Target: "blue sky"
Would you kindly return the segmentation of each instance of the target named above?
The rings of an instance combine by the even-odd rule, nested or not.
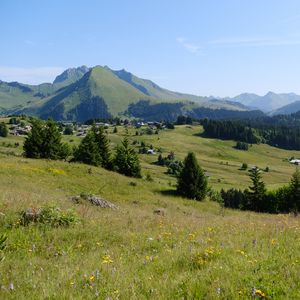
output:
[[[139,76],[152,80],[162,86],[173,90],[201,95],[232,96],[245,92],[264,94],[271,90],[275,92],[295,92],[300,94],[300,1],[296,0],[164,0],[72,0],[1,0],[0,7],[1,41],[0,46],[0,79],[8,81],[15,80],[28,83],[37,83],[53,80],[56,75],[66,68],[82,65],[107,65],[114,69],[125,69]]]

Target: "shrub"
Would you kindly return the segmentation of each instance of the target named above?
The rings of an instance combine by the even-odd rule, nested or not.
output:
[[[248,151],[249,147],[248,143],[238,141],[235,146],[236,149],[241,150]]]
[[[63,133],[65,134],[63,135],[73,135],[73,130],[72,126],[66,126]]]
[[[220,192],[214,190],[210,188],[207,193],[209,198],[210,198],[210,200],[218,203],[222,205],[224,205],[224,202]]]
[[[241,170],[247,170],[248,168],[248,167],[247,163],[243,163],[241,167]]]
[[[175,127],[173,123],[167,122],[165,125],[167,129],[175,129]]]
[[[168,165],[167,174],[173,175],[178,177],[181,172],[183,168],[183,163],[180,161],[171,161]]]
[[[74,212],[69,210],[64,212],[59,207],[49,206],[51,207],[46,207],[39,209],[28,209],[21,212],[21,217],[20,222],[24,227],[32,223],[37,224],[44,224],[53,227],[65,226],[69,226],[78,222],[78,217]]]

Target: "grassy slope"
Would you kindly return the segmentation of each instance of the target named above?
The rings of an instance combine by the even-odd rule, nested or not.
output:
[[[133,87],[129,84],[121,80],[110,71],[105,68],[99,66],[93,68],[89,82],[92,94],[96,96],[98,95],[103,98],[108,106],[110,112],[115,115],[120,112],[125,111],[130,103],[134,103],[141,99],[145,99],[149,98],[141,92]]]
[[[201,203],[182,199],[160,191],[168,191],[175,182],[172,178],[164,174],[165,169],[151,164],[157,157],[141,155],[144,175],[150,173],[154,181],[150,183],[144,179],[133,179],[100,169],[83,165],[27,159],[0,154],[0,224],[8,236],[6,258],[0,265],[0,299],[38,299],[42,298],[61,299],[94,299],[98,294],[101,300],[107,297],[114,299],[196,299],[214,299],[218,297],[222,299],[251,298],[251,288],[255,287],[275,299],[299,299],[300,219],[291,216],[259,214],[226,210],[222,212],[216,204],[208,202]],[[211,183],[214,187],[229,186],[244,187],[249,183],[246,174],[238,169],[241,162],[255,163],[263,167],[268,164],[272,171],[264,176],[268,183],[280,184],[288,181],[293,168],[281,159],[300,153],[284,151],[263,145],[255,146],[248,152],[242,152],[232,149],[233,142],[225,142],[206,139],[194,136],[200,131],[199,127],[180,126],[174,131],[163,132],[159,135],[135,137],[133,129],[129,131],[132,140],[139,139],[163,148],[164,154],[173,149],[179,158],[183,158],[188,150],[195,151],[200,162],[212,176]],[[66,229],[54,229],[34,227],[6,229],[4,225],[17,220],[17,212],[30,206],[38,207],[47,204],[55,204],[64,209],[73,208],[82,219],[82,223]],[[89,192],[98,194],[120,206],[118,211],[105,210],[85,205],[73,206],[68,197],[82,192]],[[0,140],[0,153],[10,150],[21,154],[21,147],[12,149],[1,146],[2,141],[23,142],[18,136]],[[117,135],[109,134],[114,145],[126,134],[120,127]],[[154,215],[152,210],[162,206],[166,211],[166,217]],[[113,262],[109,264],[104,263],[103,255],[109,255]],[[78,138],[66,137],[67,142],[73,139],[74,144],[78,142]],[[15,286],[13,292],[8,289],[10,282]],[[131,182],[135,182],[138,186],[132,186]]]
[[[36,101],[35,96],[34,98],[33,93],[25,93],[21,92],[18,88],[8,86],[6,83],[0,83],[0,107],[5,109],[9,109],[17,106],[26,104],[29,101]]]

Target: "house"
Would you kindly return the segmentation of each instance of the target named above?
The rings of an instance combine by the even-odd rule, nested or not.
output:
[[[148,149],[147,152],[147,154],[151,154],[152,155],[156,154],[154,150],[152,149]]]
[[[289,161],[291,164],[300,165],[300,160],[298,159],[293,159]]]

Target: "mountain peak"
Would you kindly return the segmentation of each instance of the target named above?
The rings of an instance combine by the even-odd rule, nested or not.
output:
[[[90,70],[87,66],[84,65],[76,68],[69,68],[59,75],[57,76],[53,82],[53,84],[58,84],[66,82],[70,82],[70,83],[78,80],[86,73]]]

